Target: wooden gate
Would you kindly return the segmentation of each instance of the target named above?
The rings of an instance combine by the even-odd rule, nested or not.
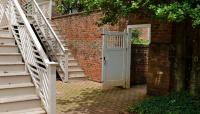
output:
[[[130,53],[128,37],[126,32],[118,32],[103,30],[103,53],[102,60],[103,74],[102,72],[103,89],[112,88],[110,87],[120,86],[125,88],[129,88],[130,86],[130,75],[129,77],[130,69]]]

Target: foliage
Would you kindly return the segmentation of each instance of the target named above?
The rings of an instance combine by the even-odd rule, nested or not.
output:
[[[190,95],[188,92],[178,92],[180,93],[174,92],[168,96],[154,97],[147,99],[142,102],[135,105],[130,106],[128,109],[129,112],[135,112],[139,114],[200,114],[200,100],[199,98],[195,98],[191,96]]]
[[[74,9],[79,10],[77,11],[82,11],[83,10],[83,6],[80,2],[79,0],[55,0],[56,6],[57,4],[57,9],[60,13],[65,14],[71,13],[69,12],[72,11]]]
[[[132,13],[137,10],[140,9],[150,10],[155,16],[169,20],[169,21],[178,22],[182,21],[188,18],[192,19],[193,21],[193,25],[196,26],[200,25],[200,8],[199,3],[200,5],[200,0],[55,0],[58,1],[63,1],[63,4],[58,4],[58,9],[63,13],[64,10],[67,9],[72,6],[77,5],[83,7],[84,10],[89,12],[98,9],[102,11],[104,15],[104,16],[101,20],[102,24],[114,24],[122,17],[128,17],[129,14]]]
[[[134,39],[135,38],[139,38],[141,35],[142,34],[141,31],[137,30],[139,29],[135,29],[133,30],[132,31],[132,38]]]
[[[149,45],[151,43],[149,42],[151,41],[142,39],[136,38],[135,39],[131,39],[131,43],[133,44],[140,45]]]
[[[140,38],[141,34],[142,34],[140,30],[136,29],[132,30],[132,37],[131,42],[132,44],[143,45],[149,45],[150,43],[150,41],[149,40],[145,40]]]

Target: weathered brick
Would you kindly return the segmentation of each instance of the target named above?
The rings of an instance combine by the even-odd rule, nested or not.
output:
[[[101,61],[102,51],[101,53],[102,45],[101,27],[97,27],[96,23],[102,16],[102,12],[95,12],[90,15],[83,15],[83,13],[74,14],[70,15],[62,16],[53,18],[53,21],[62,29],[62,33],[66,36],[69,46],[73,53],[75,55],[81,66],[85,71],[86,75],[92,80],[100,82],[101,78],[102,68]],[[166,93],[169,91],[170,77],[170,66],[169,55],[170,45],[172,34],[172,24],[165,22],[165,21],[153,19],[150,15],[143,12],[135,13],[130,15],[128,19],[121,19],[118,24],[113,26],[105,25],[105,27],[111,30],[118,31],[124,31],[128,25],[139,24],[152,24],[151,37],[151,43],[149,51],[149,73],[151,74],[151,78],[147,77],[147,79],[151,79],[150,84],[152,84],[148,86],[148,94],[156,91],[159,93]],[[163,72],[160,83],[156,85],[153,83],[158,76],[158,72]]]

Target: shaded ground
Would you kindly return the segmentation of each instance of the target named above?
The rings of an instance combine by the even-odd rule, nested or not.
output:
[[[134,102],[137,102],[145,97],[146,91],[146,87],[144,86],[140,86],[129,89],[125,89],[117,88],[111,90],[103,91],[101,89],[101,84],[94,82],[86,80],[70,80],[70,82],[68,83],[57,82],[57,114],[122,114],[119,112],[123,112],[128,109],[127,108],[128,105]]]

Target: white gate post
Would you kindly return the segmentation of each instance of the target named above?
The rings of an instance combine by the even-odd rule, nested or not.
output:
[[[49,7],[49,17],[50,21],[52,18],[52,14],[53,10],[52,12],[53,8],[53,2],[54,1],[50,0]]]
[[[68,82],[69,78],[68,69],[68,57],[69,59],[68,54],[68,49],[65,49],[65,54],[64,52],[65,56],[65,64],[64,62],[65,66],[65,70],[64,73],[65,71],[64,78],[64,82]]]
[[[49,100],[48,100],[49,102],[48,107],[47,114],[56,114],[56,70],[57,64],[55,63],[49,63],[48,65],[48,69],[49,83],[49,88],[50,86],[49,91],[48,89],[50,95],[49,96]]]
[[[105,28],[103,28],[102,37],[103,35],[102,44],[102,83],[103,83],[104,83],[105,79],[105,59],[104,61],[105,57],[105,44],[106,34],[105,36],[106,32]],[[104,85],[105,84],[102,84],[102,86],[103,90],[105,88]]]
[[[127,47],[126,54],[127,54],[126,61],[126,87],[127,89],[130,88],[130,72],[131,68],[130,70],[131,66],[130,68],[131,62],[131,47],[130,34],[127,33],[129,32],[125,30],[126,44],[126,49]]]

